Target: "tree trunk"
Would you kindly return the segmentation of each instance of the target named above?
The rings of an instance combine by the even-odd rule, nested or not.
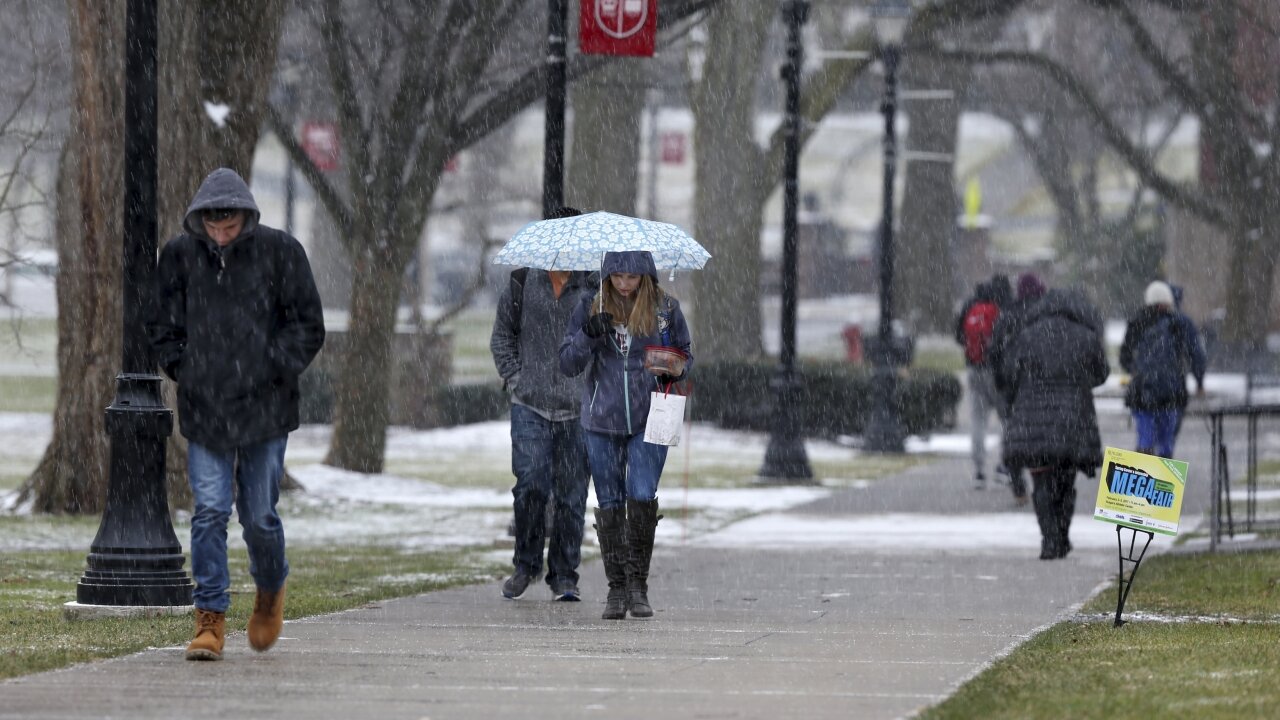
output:
[[[159,10],[160,55],[158,70],[158,165],[157,212],[159,242],[163,243],[184,231],[182,225],[187,206],[204,178],[217,167],[230,167],[250,182],[254,153],[259,137],[268,86],[274,72],[276,50],[284,14],[283,0],[202,0],[194,3],[161,3]],[[187,444],[175,412],[175,429],[167,444],[166,461],[167,488],[171,507],[190,508],[192,500],[186,476]],[[232,110],[222,128],[213,123],[204,106],[205,101],[226,103]],[[164,390],[166,405],[176,409],[176,385],[166,378]],[[204,47],[222,48],[218,53],[203,52]],[[283,488],[297,487],[286,476]]]
[[[335,386],[333,433],[325,464],[362,473],[380,473],[383,467],[387,428],[389,424],[389,395],[396,313],[404,272],[404,264],[386,256],[359,250],[353,258],[351,307],[347,329],[343,340],[339,374]],[[369,241],[353,244],[362,248],[374,246]]]
[[[640,141],[640,120],[645,98],[644,79],[647,73],[647,59],[620,59],[573,85],[573,121],[571,151],[565,194],[566,203],[587,212],[600,210],[634,216],[636,211]]]
[[[71,0],[69,4],[73,78],[72,120],[69,145],[63,151],[57,187],[58,203],[55,232],[60,265],[56,286],[58,306],[58,387],[51,441],[40,463],[19,492],[20,503],[30,499],[37,513],[100,513],[105,501],[108,476],[109,446],[104,427],[105,407],[110,404],[121,359],[121,304],[122,212],[123,79],[125,2],[121,1]]]
[[[1264,350],[1271,323],[1270,309],[1278,260],[1275,233],[1280,227],[1280,219],[1273,207],[1274,203],[1266,193],[1251,187],[1249,191],[1238,189],[1238,214],[1243,220],[1243,229],[1236,233],[1229,265],[1226,312],[1223,330],[1225,346],[1250,353]]]
[[[39,465],[23,486],[22,498],[30,497],[37,512],[99,513],[105,501],[111,443],[104,430],[105,409],[112,399],[120,363],[122,324],[121,293],[123,154],[123,82],[125,2],[72,0],[68,4],[75,61],[72,135],[60,169],[56,230],[60,269],[57,281],[59,378],[52,439]],[[282,0],[203,0],[199,3],[161,3],[159,19],[157,218],[162,240],[179,232],[186,206],[204,176],[218,165],[236,168],[248,179],[283,11]],[[186,444],[176,431],[168,443],[166,458],[168,495],[172,507],[190,507],[190,494],[185,472]],[[216,96],[234,109],[225,128],[214,127],[201,103]],[[166,382],[166,402],[175,406],[172,385]],[[206,46],[220,48],[221,53],[205,53]]]
[[[895,297],[902,297],[900,316],[917,332],[946,332],[952,328],[955,284],[951,247],[958,212],[954,176],[954,158],[957,148],[958,124],[961,107],[961,95],[971,73],[963,65],[927,58],[917,58],[907,66],[905,87],[915,90],[946,90],[955,93],[951,99],[923,100],[904,103],[902,107],[910,118],[909,131],[900,143],[900,157],[909,158],[906,151],[951,155],[949,160],[909,160],[901,165],[905,178],[901,209],[901,241],[896,251]]]
[[[694,115],[695,191],[695,236],[713,256],[694,284],[692,323],[700,359],[753,359],[764,355],[760,315],[760,237],[762,206],[777,179],[762,180],[766,189],[760,193],[752,180],[765,170],[764,156],[754,137],[756,85],[769,26],[777,8],[768,3],[730,3],[716,6],[709,15],[703,79],[696,86],[690,103]]]

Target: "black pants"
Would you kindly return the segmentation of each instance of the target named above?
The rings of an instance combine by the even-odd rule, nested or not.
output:
[[[1075,477],[1077,472],[1075,466],[1052,466],[1047,468],[1037,468],[1031,471],[1034,480],[1033,501],[1042,536],[1042,544],[1045,549],[1055,551],[1061,556],[1067,554],[1069,529],[1074,512],[1076,498]]]

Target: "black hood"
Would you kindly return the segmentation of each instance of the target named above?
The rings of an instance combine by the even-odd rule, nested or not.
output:
[[[1061,317],[1085,326],[1102,336],[1104,330],[1102,316],[1082,292],[1072,289],[1051,289],[1029,308],[1024,323],[1029,325],[1039,320],[1051,317]]]
[[[207,176],[193,198],[184,218],[183,227],[189,233],[197,237],[208,238],[198,213],[210,209],[240,209],[246,211],[246,219],[241,235],[252,232],[257,226],[260,216],[259,210],[247,184],[235,171],[227,168],[218,168]]]

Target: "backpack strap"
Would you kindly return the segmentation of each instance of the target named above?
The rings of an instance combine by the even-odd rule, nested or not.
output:
[[[518,336],[520,332],[522,315],[523,287],[528,274],[528,268],[520,268],[511,272],[509,281],[510,287],[510,303],[513,334]]]

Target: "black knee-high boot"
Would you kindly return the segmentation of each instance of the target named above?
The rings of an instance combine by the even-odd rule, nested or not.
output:
[[[1069,540],[1069,531],[1074,513],[1077,493],[1075,485],[1075,470],[1066,470],[1059,480],[1060,484],[1058,490],[1058,505],[1059,557],[1064,559],[1073,548]]]
[[[627,538],[629,550],[626,572],[627,600],[632,617],[641,618],[652,617],[653,611],[647,596],[647,582],[652,554],[657,522],[661,517],[658,513],[658,500],[642,501],[627,499]]]
[[[1032,499],[1042,538],[1040,559],[1045,560],[1056,559],[1060,557],[1059,541],[1060,543],[1058,509],[1055,500],[1056,481],[1050,469],[1033,473],[1034,485]]]
[[[602,619],[625,619],[627,610],[627,577],[628,545],[626,539],[626,507],[619,507],[607,509],[595,509],[597,535],[608,584],[608,594]]]

